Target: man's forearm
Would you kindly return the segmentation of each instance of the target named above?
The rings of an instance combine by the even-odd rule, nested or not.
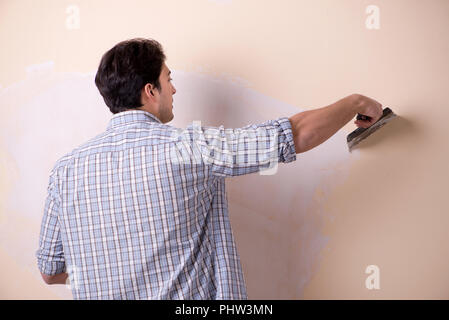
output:
[[[292,126],[293,136],[295,145],[296,153],[299,153],[307,151],[321,144],[332,136],[353,118],[355,117],[358,111],[358,101],[357,95],[354,94],[341,99],[334,103],[325,107],[306,111],[296,114],[289,118]]]

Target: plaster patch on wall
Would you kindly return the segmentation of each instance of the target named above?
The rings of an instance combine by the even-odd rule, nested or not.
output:
[[[344,134],[339,132],[319,147],[308,152],[297,155],[297,161],[286,165],[279,164],[278,172],[272,176],[264,176],[257,174],[235,177],[227,180],[227,186],[230,214],[247,281],[250,298],[284,298],[301,297],[303,289],[313,274],[320,252],[329,240],[321,231],[323,218],[331,214],[322,210],[327,195],[344,180],[351,165],[351,159],[357,158],[357,152],[348,153]],[[19,264],[28,266],[39,278],[34,254],[38,244],[38,237],[50,171],[56,160],[77,146],[105,130],[111,114],[94,84],[94,73],[55,73],[53,62],[27,67],[27,79],[2,90],[0,96],[0,105],[5,114],[0,123],[1,147],[6,156],[2,168],[14,168],[10,185],[2,184],[0,199],[4,205],[0,227],[0,244]],[[196,119],[202,124],[235,128],[280,117],[288,117],[302,110],[255,91],[248,84],[230,77],[217,77],[172,69],[172,76],[177,92],[174,96],[174,120],[168,124],[182,129]],[[262,243],[269,243],[280,249],[274,255],[282,260],[277,262],[275,268],[281,269],[285,261],[287,280],[268,272],[273,265],[262,264],[271,256],[253,255],[258,250],[263,254]],[[252,286],[261,280],[257,275],[272,277],[272,286]],[[60,296],[66,298],[71,293],[58,289]],[[321,190],[321,198],[315,198],[317,190]],[[279,286],[275,291],[269,291],[273,286]]]
[[[54,68],[54,62],[52,61],[48,61],[40,64],[34,64],[29,66],[24,69],[26,69],[27,77],[43,75],[44,74],[53,72]]]

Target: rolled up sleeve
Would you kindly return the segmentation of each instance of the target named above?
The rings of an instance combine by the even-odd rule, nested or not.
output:
[[[185,149],[186,141],[191,149],[189,151],[192,156],[190,160],[200,161],[210,168],[213,175],[221,177],[229,177],[242,175],[275,168],[279,162],[284,163],[292,162],[296,160],[296,155],[291,124],[287,117],[282,117],[275,120],[269,120],[260,124],[253,124],[240,128],[232,129],[221,127],[201,126],[200,122],[195,122],[187,127],[178,143],[178,150]]]
[[[65,261],[58,218],[60,207],[60,199],[58,193],[56,172],[54,169],[50,176],[47,197],[45,203],[39,238],[39,247],[36,253],[38,267],[41,273],[48,275],[53,275],[65,272]]]

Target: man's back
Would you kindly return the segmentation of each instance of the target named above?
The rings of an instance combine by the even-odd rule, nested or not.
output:
[[[71,281],[72,292],[75,299],[247,299],[246,290],[239,258],[235,245],[228,215],[225,185],[225,177],[255,172],[267,167],[266,156],[273,153],[273,144],[268,141],[276,138],[276,161],[289,162],[296,159],[290,124],[287,118],[257,126],[264,129],[264,135],[253,141],[244,135],[249,132],[243,129],[227,129],[207,127],[189,127],[181,133],[178,129],[161,123],[156,117],[145,111],[136,110],[117,113],[111,120],[106,131],[57,161],[51,175],[41,232],[40,245],[37,255],[40,271],[48,275],[68,271]],[[205,134],[204,128],[210,128],[214,134]],[[248,160],[258,154],[252,163]]]

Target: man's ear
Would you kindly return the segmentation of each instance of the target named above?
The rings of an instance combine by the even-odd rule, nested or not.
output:
[[[153,89],[151,85],[151,84],[148,83],[144,86],[143,91],[142,93],[146,95],[147,95],[147,90],[153,97],[154,95]]]
[[[145,85],[149,87],[149,91],[152,96],[154,96],[154,87],[149,83]]]

